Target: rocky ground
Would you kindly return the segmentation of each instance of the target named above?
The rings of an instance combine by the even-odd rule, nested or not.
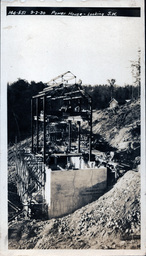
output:
[[[117,150],[123,150],[128,149],[128,148],[133,146],[134,147],[138,146],[140,142],[140,102],[139,100],[135,100],[118,107],[116,110],[108,108],[103,110],[93,111],[93,134],[97,135],[97,134],[101,136],[101,138],[108,142],[110,146],[111,146]]]
[[[97,200],[91,203],[69,215],[61,218],[44,221],[31,220],[21,221],[18,220],[13,222],[9,234],[9,249],[33,249],[31,248],[40,249],[140,249],[140,172],[128,171],[115,185],[112,189]]]

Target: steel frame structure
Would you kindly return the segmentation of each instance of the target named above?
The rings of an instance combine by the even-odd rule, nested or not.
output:
[[[39,134],[40,121],[43,125],[43,159],[44,165],[46,162],[46,125],[52,122],[50,118],[54,116],[58,118],[58,122],[64,120],[68,123],[69,127],[69,135],[68,150],[70,153],[71,147],[71,133],[72,121],[75,120],[77,121],[78,137],[78,153],[80,153],[81,120],[87,120],[90,128],[89,133],[89,161],[91,161],[92,147],[92,99],[90,95],[86,93],[80,85],[75,83],[73,84],[66,84],[65,76],[69,74],[73,78],[77,78],[69,71],[51,80],[47,87],[36,95],[32,97],[31,104],[31,127],[32,139],[32,153],[38,153],[39,144],[39,140],[40,132]],[[62,83],[57,84],[56,81],[61,78],[62,79]],[[36,128],[36,136],[34,136],[34,123]],[[65,87],[66,91],[62,96],[61,93]],[[58,105],[62,106],[59,110]],[[51,108],[53,103],[55,107]],[[39,113],[42,112],[42,114]],[[36,146],[33,145],[36,144]]]

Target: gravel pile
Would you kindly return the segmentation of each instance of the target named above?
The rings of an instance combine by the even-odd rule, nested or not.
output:
[[[28,249],[32,248],[39,249],[140,249],[140,172],[128,171],[117,183],[111,190],[98,199],[98,200],[79,209],[72,214],[61,218],[44,221],[27,221],[14,223],[13,228],[15,231],[15,237],[10,236],[9,243],[9,249]]]

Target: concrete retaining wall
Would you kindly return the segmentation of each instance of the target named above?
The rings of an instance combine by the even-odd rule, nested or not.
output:
[[[50,189],[48,184],[46,184],[45,195],[48,192],[50,196],[48,211],[49,218],[58,217],[71,213],[77,209],[91,202],[96,199],[103,194],[107,186],[107,169],[103,167],[98,169],[85,169],[62,171],[54,171],[46,170],[46,177],[48,176],[47,180],[51,182]]]

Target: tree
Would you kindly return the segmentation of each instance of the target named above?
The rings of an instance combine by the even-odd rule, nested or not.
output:
[[[141,65],[140,61],[141,51],[139,48],[138,53],[138,59],[135,61],[131,61],[131,67],[132,69],[131,73],[132,71],[133,81],[134,79],[133,84],[134,86],[138,87],[138,97],[140,96],[140,92],[141,80]]]
[[[111,100],[113,98],[114,86],[114,85],[116,81],[115,79],[110,79],[112,80],[108,79],[107,81],[109,82],[111,89]]]
[[[18,141],[24,139],[28,136],[30,136],[31,126],[31,100],[32,96],[37,94],[38,92],[43,90],[44,89],[46,85],[41,82],[35,83],[37,82],[32,81],[30,84],[25,80],[19,78],[18,81],[11,83],[13,84],[8,84],[8,142],[13,142],[15,141],[15,137],[17,137]]]

